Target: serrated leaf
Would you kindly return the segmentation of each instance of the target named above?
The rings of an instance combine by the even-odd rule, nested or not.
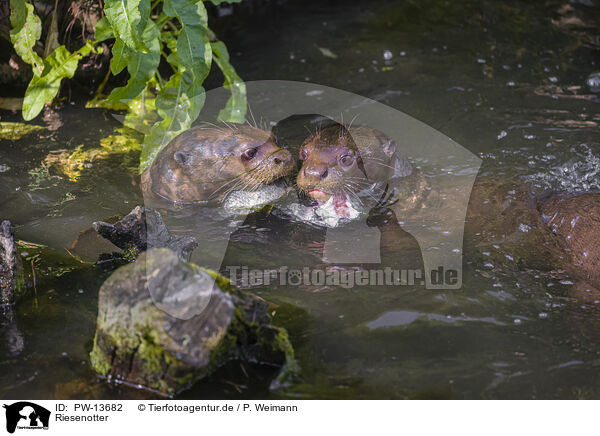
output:
[[[179,132],[169,130],[170,120],[162,120],[161,122],[154,124],[149,134],[146,135],[142,144],[142,149],[140,157],[140,165],[139,172],[141,173],[148,169],[162,148],[174,138],[176,137]]]
[[[182,28],[177,38],[177,51],[178,61],[188,70],[192,71],[202,80],[208,75],[212,61],[212,52],[210,46],[210,42],[207,35],[207,13],[203,3],[195,0],[165,0],[163,12],[171,17],[175,17],[182,23]]]
[[[33,48],[41,35],[42,28],[41,21],[35,13],[34,8],[27,0],[11,0],[10,5],[11,11],[10,20],[12,28],[10,31],[10,38],[16,53],[28,64],[32,65],[34,74],[37,76],[41,75],[44,68],[43,60],[35,52]]]
[[[193,71],[204,79],[209,73],[212,60],[212,52],[210,42],[207,37],[205,32],[200,26],[192,25],[185,25],[177,38],[177,53],[181,64],[187,68]]]
[[[188,124],[188,119],[195,120],[198,116],[204,101],[204,89],[201,81],[197,80],[197,77],[189,71],[175,73],[158,95],[156,101],[156,105],[159,115],[165,119],[171,119],[173,128],[179,129]]]
[[[245,119],[247,107],[246,88],[245,84],[242,79],[238,76],[233,67],[229,61],[229,55],[224,43],[220,41],[211,43],[212,50],[214,54],[213,58],[222,72],[225,78],[224,87],[230,91],[232,95],[228,100],[225,108],[219,112],[218,119],[222,121],[238,123],[243,123]]]
[[[142,33],[146,25],[150,8],[150,0],[105,0],[104,12],[106,17],[110,23],[113,30],[113,34],[118,35],[121,40],[132,50],[137,50],[148,53],[149,49],[142,38]]]
[[[39,76],[34,76],[29,85],[26,91],[23,103],[23,118],[28,121],[36,117],[40,112],[45,104],[53,100],[58,92],[62,78],[72,78],[77,68],[80,59],[90,53],[94,46],[88,41],[85,46],[74,53],[70,53],[64,46],[60,46],[51,53],[44,61],[43,73]]]
[[[98,22],[95,29],[94,38],[96,42],[100,42],[110,38],[114,37],[113,30],[110,23],[106,17],[102,17]]]
[[[152,21],[148,21],[147,27],[142,36],[149,51],[145,53],[134,51],[123,45],[123,51],[118,53],[118,59],[113,58],[113,62],[111,66],[111,71],[116,75],[115,71],[120,72],[125,64],[130,76],[128,81],[125,86],[113,89],[108,98],[109,103],[114,104],[127,101],[137,97],[144,89],[148,81],[154,77],[160,61],[160,52],[159,33],[155,25]]]
[[[164,31],[161,36],[171,52],[167,59],[175,72],[159,93],[156,100],[156,107],[159,114],[164,120],[154,125],[150,133],[144,140],[140,167],[142,171],[148,167],[158,152],[180,133],[189,128],[197,118],[204,103],[205,94],[202,84],[209,72],[212,61],[212,51],[207,33],[207,16],[205,7],[201,1],[193,0],[164,0],[163,13],[170,17],[176,17],[180,22],[182,27],[174,45],[174,35]]]

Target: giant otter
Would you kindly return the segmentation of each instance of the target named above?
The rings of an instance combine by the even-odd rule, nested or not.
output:
[[[399,150],[396,143],[388,138],[380,131],[364,126],[347,129],[334,125],[319,130],[304,141],[300,149],[299,158],[302,163],[297,179],[297,185],[300,191],[315,200],[321,205],[331,204],[336,214],[350,219],[354,201],[363,204],[365,198],[377,201],[386,186],[393,179],[402,179],[402,183],[396,186],[404,192],[395,192],[396,197],[401,196],[404,207],[411,207],[423,199],[425,184],[420,174]]]
[[[514,181],[501,181],[483,177],[475,181],[464,221],[448,224],[464,226],[464,250],[470,250],[502,244],[507,252],[500,252],[494,263],[511,262],[518,268],[551,269],[565,269],[571,277],[590,283],[594,287],[600,288],[600,251],[597,247],[600,230],[600,194],[594,193],[567,196],[563,194],[536,194],[525,183]],[[446,193],[433,189],[401,153],[396,144],[379,131],[366,127],[345,130],[333,125],[308,137],[301,146],[299,157],[302,163],[297,179],[298,189],[322,205],[332,202],[336,214],[348,217],[349,201],[363,192],[363,196],[373,195],[380,196],[383,190],[393,186],[394,190],[388,201],[371,210],[367,222],[369,226],[377,225],[381,233],[381,249],[389,252],[404,251],[407,246],[407,234],[398,223],[404,221],[410,216],[417,220],[426,218],[428,208],[443,200],[451,205],[451,188]],[[445,209],[433,207],[434,212]]]
[[[279,179],[290,174],[294,166],[294,161],[289,151],[278,147],[276,139],[270,132],[247,125],[227,125],[222,126],[210,125],[193,128],[184,132],[171,141],[158,155],[149,169],[142,174],[142,189],[145,197],[156,197],[176,203],[190,204],[222,201],[229,194],[239,191],[254,191]]]

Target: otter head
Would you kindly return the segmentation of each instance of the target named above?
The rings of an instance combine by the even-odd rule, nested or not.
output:
[[[360,150],[353,136],[345,129],[335,126],[331,126],[316,133],[305,140],[300,149],[299,158],[302,163],[297,179],[299,189],[320,203],[328,201],[332,196],[346,198],[368,187],[372,182],[369,175],[363,155],[367,150]]]
[[[277,139],[272,133],[254,127],[242,126],[241,132],[238,135],[238,144],[234,147],[232,152],[244,169],[242,179],[250,183],[245,189],[252,189],[257,186],[262,185],[269,184],[282,177],[290,175],[294,169],[295,162],[289,150],[280,148],[277,143]]]
[[[309,137],[301,146],[299,157],[302,163],[297,179],[297,185],[300,191],[307,194],[321,204],[331,202],[337,215],[350,217],[354,199],[363,207],[368,205],[363,199],[371,201],[386,193],[387,188],[390,183],[397,187],[402,186],[407,190],[413,190],[412,184],[407,182],[415,172],[413,166],[399,151],[396,143],[380,131],[365,126],[346,129],[335,125],[326,128]],[[399,192],[395,187],[394,192]]]
[[[218,129],[212,129],[208,132],[199,130],[200,134],[194,136],[189,146],[173,152],[173,159],[183,172],[196,180],[216,181],[215,177],[223,176],[223,181],[237,177],[243,179],[253,185],[269,184],[278,178],[291,174],[294,164],[291,154],[288,150],[280,148],[277,144],[277,140],[272,133],[254,127],[243,125],[236,125],[229,128]]]
[[[186,203],[221,199],[228,193],[234,191],[254,190],[271,183],[282,177],[290,175],[294,167],[294,161],[289,151],[278,146],[276,138],[269,132],[246,125],[225,125],[190,129],[177,137],[162,151],[151,168],[152,190],[162,197],[173,201]]]

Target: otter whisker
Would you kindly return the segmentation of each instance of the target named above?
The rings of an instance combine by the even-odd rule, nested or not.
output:
[[[222,121],[222,123],[232,131],[235,131],[235,129],[233,125],[225,121]]]
[[[389,168],[395,170],[396,168],[392,166],[379,162],[378,162],[374,160],[373,162],[375,165],[379,165],[380,166]]]
[[[364,205],[363,201],[359,198],[357,194],[350,189],[345,188],[347,187],[342,186],[342,190],[345,195],[349,198],[349,197],[353,197],[354,199],[360,203],[360,205],[364,206]]]
[[[348,180],[347,183],[352,185],[354,188],[361,189],[369,187],[371,187],[370,190],[375,191],[378,189],[380,190],[380,188],[372,187],[373,183],[368,181],[362,180]]]
[[[360,114],[356,114],[352,119],[347,127],[348,132],[351,128],[354,121],[356,120],[359,115]]]
[[[205,121],[203,121],[201,126],[197,127],[202,130],[207,130],[214,129],[222,133],[225,133],[225,131],[222,126],[217,125],[217,124]]]
[[[252,119],[254,123],[254,127],[257,128],[258,128],[258,126],[252,110],[251,107],[251,106],[248,102],[248,109],[252,118]]]
[[[228,186],[232,183],[237,182],[239,182],[243,176],[243,173],[242,173],[228,181],[215,190],[209,195],[212,196],[221,190]]]

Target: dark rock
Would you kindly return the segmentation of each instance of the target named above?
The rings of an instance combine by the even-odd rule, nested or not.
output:
[[[159,212],[142,206],[137,206],[126,216],[121,220],[113,224],[100,221],[93,223],[94,228],[100,235],[108,240],[121,249],[127,251],[133,249],[139,252],[145,251],[149,248],[165,247],[175,251],[180,258],[184,260],[188,260],[192,250],[198,246],[197,241],[192,237],[176,237],[170,234]]]
[[[16,295],[22,287],[23,282],[21,261],[16,248],[13,231],[10,221],[4,220],[0,226],[0,304],[14,304]]]
[[[14,303],[24,287],[24,282],[22,265],[16,247],[12,227],[10,222],[5,219],[0,226],[0,326],[3,338],[2,343],[2,348],[6,348],[7,354],[11,356],[17,355],[23,350],[24,342],[23,335],[17,326],[14,310]]]
[[[171,249],[150,249],[139,256],[136,261],[120,268],[109,277],[100,289],[97,328],[92,351],[90,355],[93,368],[103,376],[136,386],[148,388],[171,396],[191,385],[229,360],[234,359],[284,367],[276,385],[295,369],[292,347],[284,330],[270,325],[270,318],[267,312],[268,306],[262,299],[233,290],[228,280],[215,273],[182,261]]]

